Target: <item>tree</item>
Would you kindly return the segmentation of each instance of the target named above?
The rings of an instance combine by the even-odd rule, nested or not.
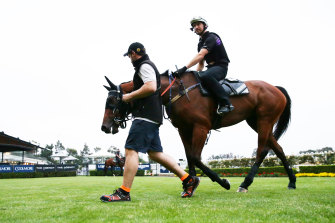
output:
[[[90,163],[91,161],[91,159],[86,156],[91,155],[90,150],[90,149],[86,143],[85,142],[83,150],[80,151],[80,158],[79,158],[81,162],[81,163],[88,162]]]
[[[61,140],[58,140],[55,146],[55,153],[57,153],[61,151],[65,150],[65,148],[61,142],[59,141]]]
[[[325,147],[317,151],[320,152],[329,153],[330,152],[334,152],[332,148],[333,147]]]
[[[114,154],[116,150],[120,150],[118,148],[112,145],[112,147],[111,145],[107,151],[108,152],[112,153],[113,154]]]
[[[67,151],[69,156],[75,156],[73,157],[78,156],[78,151],[76,149],[68,148],[65,150]]]
[[[94,150],[95,153],[99,152],[100,150],[101,152],[101,148],[99,147],[95,147]]]
[[[53,149],[54,147],[52,143],[51,145],[47,145],[46,144],[45,149],[42,150],[40,156],[45,158],[49,161],[53,163],[54,163],[54,161],[52,157],[51,156],[53,153]]]

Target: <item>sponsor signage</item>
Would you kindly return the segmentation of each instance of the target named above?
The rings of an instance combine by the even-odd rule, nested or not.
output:
[[[14,165],[13,168],[13,172],[35,172],[35,170],[34,165]]]
[[[150,170],[150,164],[139,164],[138,169],[141,170]],[[104,170],[105,165],[103,164],[96,164],[96,168],[99,172],[99,170]],[[117,166],[118,167],[113,167],[113,170],[121,170],[121,168]],[[108,168],[108,171],[112,170],[111,169],[110,165]]]
[[[76,171],[77,169],[77,165],[33,165],[0,165],[0,173],[19,172],[46,172],[65,171]]]
[[[150,168],[150,164],[139,164],[138,169],[141,170],[150,170],[151,166]]]
[[[41,165],[35,165],[35,171],[38,172],[43,172],[43,166]]]
[[[11,165],[0,165],[0,173],[8,173],[13,171],[13,169]]]
[[[160,169],[160,173],[170,173],[168,169],[167,169],[163,166],[161,164]]]
[[[76,171],[77,169],[77,165],[63,165],[63,171]]]
[[[103,164],[96,164],[97,171],[98,170],[104,170],[105,165]],[[112,167],[108,167],[108,170],[112,169],[110,168]]]
[[[56,168],[54,165],[45,165],[41,166],[43,167],[43,172],[55,172]]]
[[[96,164],[96,168],[99,172],[99,170],[104,170],[105,165],[103,164]],[[115,170],[121,170],[121,168],[119,167],[112,167],[114,171]],[[108,171],[112,170],[111,169],[110,165],[108,168]]]
[[[56,171],[63,171],[64,170],[63,165],[56,165]]]

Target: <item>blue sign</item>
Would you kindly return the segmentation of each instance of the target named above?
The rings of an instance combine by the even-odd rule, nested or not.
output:
[[[8,173],[13,171],[13,169],[11,165],[0,165],[0,173]]]
[[[138,169],[141,170],[150,170],[151,168],[150,169],[150,164],[139,164]]]
[[[63,170],[66,171],[76,171],[78,167],[76,166],[78,165],[63,165]]]
[[[103,164],[96,164],[97,171],[98,170],[104,170],[105,165]],[[110,170],[110,167],[108,167],[108,170]]]
[[[15,165],[14,168],[13,172],[35,172],[35,170],[34,165]]]
[[[54,165],[43,165],[43,171],[46,172],[55,172],[56,168]]]
[[[161,164],[160,169],[160,173],[170,173],[168,169],[167,169],[163,166]]]

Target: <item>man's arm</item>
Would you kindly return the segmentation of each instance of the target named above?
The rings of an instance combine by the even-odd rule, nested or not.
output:
[[[198,71],[202,71],[204,67],[204,59],[202,60],[198,63],[197,70]]]
[[[190,61],[186,67],[189,68],[190,68],[202,61],[203,62],[205,55],[208,54],[208,50],[204,48],[202,48],[198,54]],[[202,65],[203,67],[203,64]]]
[[[141,88],[128,94],[124,94],[122,98],[123,101],[125,102],[129,102],[135,99],[143,98],[148,96],[152,94],[156,91],[157,87],[156,85],[157,85],[156,81],[149,81],[145,83],[144,84]]]

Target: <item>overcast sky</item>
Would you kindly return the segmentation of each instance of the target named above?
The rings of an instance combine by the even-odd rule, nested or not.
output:
[[[328,146],[335,148],[334,126],[335,102],[334,78],[335,72],[335,1],[315,0],[292,0],[270,1],[264,0],[210,1],[129,1],[39,0],[0,0],[0,131],[27,141],[36,141],[42,146],[61,141],[66,148],[82,149],[85,143],[92,149],[97,146],[107,150],[111,145],[119,147],[123,151],[130,124],[116,135],[106,134],[100,131],[107,92],[102,86],[105,82],[104,75],[108,76],[115,84],[131,80],[134,71],[129,59],[122,56],[132,42],[138,41],[144,44],[149,55],[161,72],[183,66],[196,54],[198,36],[190,31],[189,21],[194,16],[200,15],[208,20],[210,30],[218,33],[221,37],[231,61],[229,67],[228,76],[244,80],[263,80],[271,84],[285,87],[292,99],[292,120],[287,132],[279,141],[287,155],[296,154],[301,150],[318,149]],[[203,151],[203,160],[214,154],[232,153],[249,157],[257,146],[257,135],[243,122],[232,127],[222,129],[218,132],[214,131]],[[166,119],[160,129],[160,134],[164,151],[176,158],[186,158],[183,146],[176,129]]]

